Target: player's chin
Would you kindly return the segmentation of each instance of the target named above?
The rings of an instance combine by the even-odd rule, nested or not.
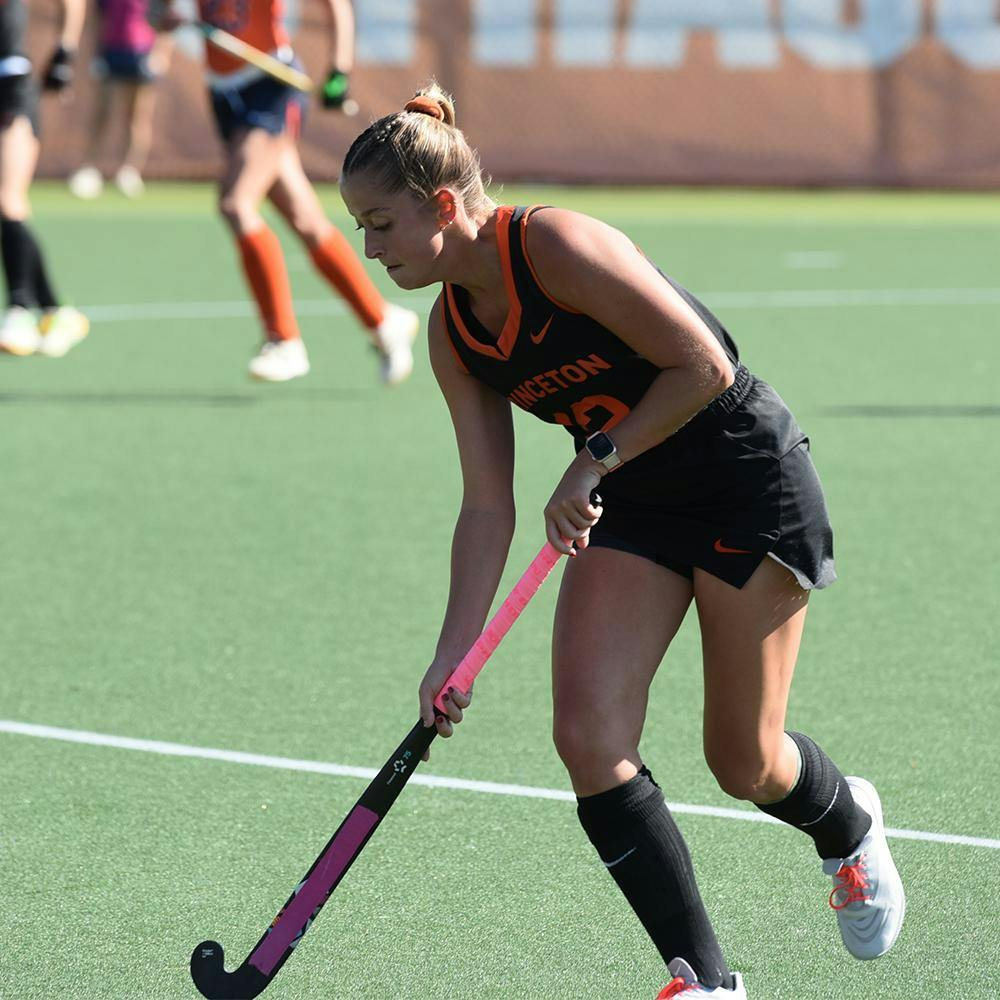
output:
[[[398,287],[404,290],[413,290],[426,287],[433,283],[433,279],[415,273],[404,265],[395,265],[387,269],[387,274]]]

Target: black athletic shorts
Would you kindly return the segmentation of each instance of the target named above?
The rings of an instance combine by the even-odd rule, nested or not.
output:
[[[17,117],[24,116],[28,118],[36,135],[39,131],[38,108],[38,90],[36,82],[30,74],[0,77],[0,128],[8,128]]]
[[[744,586],[765,556],[787,566],[804,589],[822,588],[835,581],[831,528],[820,482],[809,453],[809,441],[776,391],[740,365],[733,385],[666,441],[605,476],[598,489],[604,502],[604,513],[590,533],[590,544],[639,554],[691,579],[696,566],[738,588]]]

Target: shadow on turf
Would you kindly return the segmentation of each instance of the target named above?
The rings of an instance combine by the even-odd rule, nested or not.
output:
[[[294,393],[268,396],[263,393],[222,393],[184,391],[168,392],[58,392],[52,393],[30,392],[0,392],[0,405],[37,404],[119,406],[196,405],[216,407],[247,407],[270,402],[309,398],[321,401],[340,402],[353,399],[361,399],[376,395],[378,389],[353,388],[313,389],[296,387]]]
[[[919,417],[1000,417],[1000,405],[940,405],[926,404],[924,405],[849,405],[825,407],[819,411],[823,416],[848,417],[902,418]]]

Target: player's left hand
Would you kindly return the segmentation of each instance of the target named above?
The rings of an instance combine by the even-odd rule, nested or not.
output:
[[[601,481],[601,474],[584,449],[570,465],[544,509],[545,527],[548,540],[557,551],[573,557],[578,549],[588,548],[590,530],[598,521],[603,511],[598,497],[592,503],[592,494]]]
[[[335,69],[331,69],[321,91],[321,101],[323,108],[331,110],[343,110],[346,103],[350,100],[349,95],[350,80],[348,74]]]
[[[45,90],[57,92],[63,90],[72,83],[74,75],[73,63],[76,53],[59,44],[51,57],[42,78],[42,85]]]

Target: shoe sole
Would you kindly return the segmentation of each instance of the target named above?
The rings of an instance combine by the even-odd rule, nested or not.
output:
[[[79,344],[87,337],[86,333],[75,339],[63,349],[55,351],[46,349],[44,342],[40,345],[36,352],[41,355],[50,358],[60,358],[65,356],[71,350]]]
[[[279,378],[262,375],[252,372],[248,372],[248,377],[253,381],[259,382],[282,383],[303,377],[309,374],[309,368],[307,370]]]
[[[868,811],[869,803],[872,807],[872,822],[877,825],[878,834],[886,844],[885,854],[889,861],[893,875],[898,884],[901,903],[901,910],[897,927],[890,940],[883,950],[873,955],[858,956],[851,952],[854,957],[862,961],[869,961],[883,956],[890,950],[898,939],[905,919],[906,907],[906,897],[902,882],[888,846],[885,831],[883,813],[880,797],[874,786],[866,779],[855,776],[846,776],[846,780],[853,793],[855,788],[860,788],[868,802],[858,803]]]
[[[38,348],[22,349],[9,345],[4,344],[0,346],[0,353],[5,353],[19,357],[26,357],[37,353]]]

